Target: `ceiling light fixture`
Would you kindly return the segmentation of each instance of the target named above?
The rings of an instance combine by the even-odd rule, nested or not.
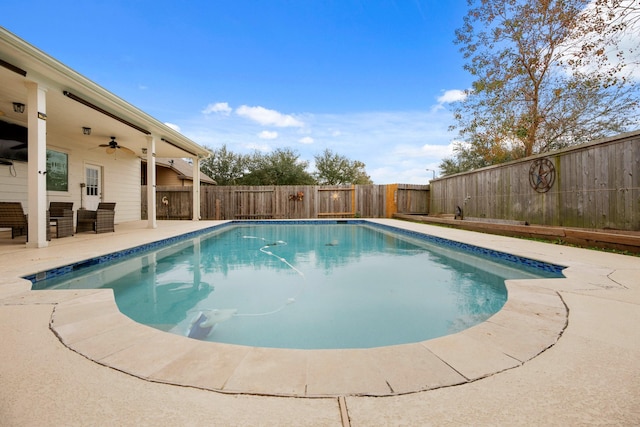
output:
[[[13,102],[13,108],[14,112],[22,114],[25,110],[25,104],[17,102]]]

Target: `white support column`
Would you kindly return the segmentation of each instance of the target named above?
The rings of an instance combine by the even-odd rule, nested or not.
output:
[[[47,234],[47,229],[49,225],[46,219],[47,204],[46,183],[46,89],[33,82],[26,83],[27,89],[28,155],[27,177],[28,199],[28,238],[26,246],[30,248],[48,247]]]
[[[192,221],[200,221],[200,159],[197,155],[193,159],[193,196],[193,208]]]
[[[147,202],[148,228],[157,229],[156,208],[156,155],[155,151],[156,143],[156,138],[153,136],[148,136],[147,139]]]

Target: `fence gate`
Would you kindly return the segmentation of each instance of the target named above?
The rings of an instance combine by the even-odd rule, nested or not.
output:
[[[429,190],[424,187],[426,186],[405,184],[398,184],[397,191],[397,208],[399,213],[414,214],[429,214]]]
[[[269,219],[274,217],[273,207],[274,203],[275,189],[250,189],[234,190],[234,205],[235,219]]]
[[[355,206],[355,187],[339,187],[337,188],[318,188],[318,217],[352,217],[356,215]]]

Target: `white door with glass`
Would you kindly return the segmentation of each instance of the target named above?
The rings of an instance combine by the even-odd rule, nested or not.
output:
[[[89,210],[93,210],[97,209],[98,205],[101,200],[102,194],[101,180],[102,168],[98,166],[90,165],[85,165],[85,187],[83,193],[84,198],[83,203],[83,207]]]

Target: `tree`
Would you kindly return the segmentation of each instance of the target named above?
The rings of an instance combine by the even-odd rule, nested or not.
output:
[[[326,185],[355,184],[373,184],[365,169],[365,164],[359,161],[352,161],[345,157],[334,153],[330,149],[325,149],[324,153],[314,156],[316,171],[313,175],[319,184]]]
[[[214,179],[218,185],[237,185],[247,171],[249,161],[249,157],[245,155],[236,154],[227,150],[226,144],[219,149],[212,150],[212,155],[201,161],[200,170],[207,175]]]
[[[310,164],[306,161],[299,160],[299,155],[294,151],[288,148],[284,149],[279,148],[274,151],[266,155],[258,152],[254,153],[249,162],[249,173],[244,176],[240,183],[244,185],[312,185],[316,183],[313,177],[306,170]]]
[[[509,161],[522,157],[517,150],[497,142],[489,143],[484,140],[477,139],[473,142],[457,141],[453,143],[454,158],[444,158],[438,167],[444,176],[463,172]]]
[[[628,65],[640,66],[640,51],[637,47],[637,33],[640,29],[640,3],[635,0],[591,0],[588,5],[583,11],[567,44],[573,53],[567,59],[567,64],[574,68],[586,69],[599,74],[601,78],[607,79],[611,82],[628,81],[629,74],[619,73]],[[633,46],[629,48],[624,45],[624,36],[633,41]]]
[[[439,168],[446,174],[470,167],[484,166],[552,150],[621,132],[638,122],[638,85],[624,76],[625,64],[611,59],[606,53],[616,47],[615,34],[627,26],[611,24],[617,12],[604,17],[601,13],[591,13],[586,7],[590,0],[478,0],[468,0],[470,8],[462,27],[456,31],[456,39],[467,62],[465,68],[475,78],[465,98],[454,108],[454,128],[458,130],[461,141],[454,144],[454,158],[444,160]],[[594,0],[608,7],[623,0]],[[633,15],[627,9],[625,21]],[[600,19],[610,23],[603,28]]]

